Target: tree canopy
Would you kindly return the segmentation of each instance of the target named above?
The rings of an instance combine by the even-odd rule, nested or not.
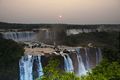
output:
[[[21,46],[16,42],[15,42],[12,40],[0,39],[0,63],[3,64],[10,64],[19,60],[22,54],[23,56],[24,53],[24,49],[21,47],[23,46]]]

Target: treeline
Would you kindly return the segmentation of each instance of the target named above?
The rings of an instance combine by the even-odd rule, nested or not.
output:
[[[59,27],[57,28],[61,27],[65,27],[65,29],[85,29],[83,28],[88,29],[95,29],[99,27],[106,27],[107,28],[109,27],[112,28],[110,27],[114,28],[118,29],[116,28],[120,29],[120,24],[93,24],[95,25],[90,24],[86,25],[88,24],[84,25],[80,25],[70,24],[27,24],[13,23],[8,23],[0,22],[0,29],[7,29],[5,30],[10,29],[17,29],[30,30],[40,28],[46,28]]]
[[[28,30],[32,30],[34,28],[39,28],[42,27],[40,28],[45,27],[47,26],[44,24],[24,24],[10,23],[0,23],[0,29],[7,29],[5,30],[12,29],[19,29]]]
[[[118,42],[119,44],[119,39],[118,39],[120,35],[120,33],[118,32],[92,32],[88,33],[82,33],[75,35],[66,36],[63,43],[66,45],[73,46],[86,46],[90,43],[92,43],[94,47],[95,46],[98,47],[96,46],[101,47],[99,46],[104,47],[112,47],[112,48],[116,46],[118,47],[119,46]]]

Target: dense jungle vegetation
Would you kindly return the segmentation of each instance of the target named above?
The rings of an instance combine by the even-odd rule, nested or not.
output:
[[[81,46],[79,45],[83,46],[87,46],[88,43],[92,43],[93,45],[94,46],[98,47],[96,46],[101,47],[107,47],[116,48],[117,47],[118,49],[119,45],[119,38],[118,40],[119,36],[119,32],[92,32],[88,33],[82,33],[75,35],[66,36],[63,43],[66,45],[71,46]]]
[[[24,56],[24,50],[22,46],[16,42],[12,41],[14,40],[9,40],[3,39],[1,35],[0,36],[0,80],[18,80],[19,73],[18,69],[19,71],[19,59],[20,59],[23,54]]]

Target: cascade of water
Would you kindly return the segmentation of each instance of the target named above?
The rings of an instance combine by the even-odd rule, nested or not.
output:
[[[43,76],[44,73],[43,72],[42,64],[41,63],[41,55],[38,55],[38,68],[37,72],[38,70],[38,75],[39,77]]]
[[[19,62],[20,75],[20,80],[24,80],[24,73],[25,75],[24,67],[23,56]]]
[[[96,64],[100,63],[99,62],[99,57],[97,49],[96,50]]]
[[[88,72],[87,71],[91,69],[93,67],[90,67],[90,63],[95,62],[95,61],[93,61],[93,60],[89,61],[91,58],[91,56],[96,54],[96,58],[95,58],[94,56],[94,60],[97,59],[96,60],[96,63],[94,65],[94,66],[100,62],[102,58],[101,48],[100,50],[100,48],[92,49],[93,50],[97,52],[94,52],[90,57],[90,53],[89,55],[88,52],[91,53],[92,51],[87,48],[84,48],[85,52],[85,54],[80,53],[82,52],[80,48],[77,48],[76,51],[77,51],[75,55],[77,55],[77,59],[76,57],[78,63],[77,67],[75,65],[77,64],[75,63],[73,67],[73,63],[72,61],[73,57],[71,60],[71,56],[68,55],[70,54],[60,53],[64,59],[64,67],[66,72],[74,72],[74,66],[77,68],[78,67],[78,72],[76,69],[75,73],[76,71],[78,76],[84,75]],[[33,80],[33,76],[35,78],[40,77],[44,75],[41,61],[41,55],[36,56],[32,57],[31,55],[26,55],[28,56],[23,56],[19,62],[20,72],[20,80]],[[33,75],[34,71],[33,72],[34,68],[35,66],[35,71],[36,73],[34,74],[38,76],[35,76]],[[33,60],[35,64],[34,66],[33,64]],[[85,59],[85,60],[83,59],[84,57]]]
[[[100,48],[97,48],[96,55],[96,64],[98,64],[102,59],[102,53]]]
[[[73,64],[71,59],[69,55],[67,54],[62,56],[65,58],[64,59],[64,63],[65,67],[64,67],[66,72],[73,72],[74,70]]]
[[[80,76],[81,75],[85,75],[87,71],[85,68],[84,64],[82,60],[82,58],[80,54],[80,49],[78,48],[75,50],[77,51],[76,55],[77,53],[78,66],[78,71],[77,75]]]
[[[36,33],[34,32],[4,32],[6,33],[2,33],[4,37],[4,38],[9,39],[11,39],[15,41],[31,41],[36,39]]]
[[[88,49],[86,48],[84,48],[85,50],[86,62],[86,69],[89,70],[90,68],[89,60],[88,53]]]
[[[19,63],[20,71],[20,80],[33,80],[32,70],[33,66],[33,59],[31,55],[28,55],[24,57],[23,56]]]
[[[98,48],[99,58],[99,63],[102,59],[102,52],[100,48]]]
[[[46,30],[46,39],[49,39],[49,32],[50,31]]]
[[[64,56],[64,67],[66,72],[69,72],[69,68],[66,56],[64,54],[63,58]]]
[[[67,55],[67,59],[69,70],[69,72],[73,72],[74,70],[73,63],[69,55],[67,53],[66,57]]]

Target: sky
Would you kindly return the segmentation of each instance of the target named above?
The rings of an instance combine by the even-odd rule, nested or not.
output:
[[[57,23],[74,24],[120,24],[120,0],[0,0],[0,22],[18,23]]]

